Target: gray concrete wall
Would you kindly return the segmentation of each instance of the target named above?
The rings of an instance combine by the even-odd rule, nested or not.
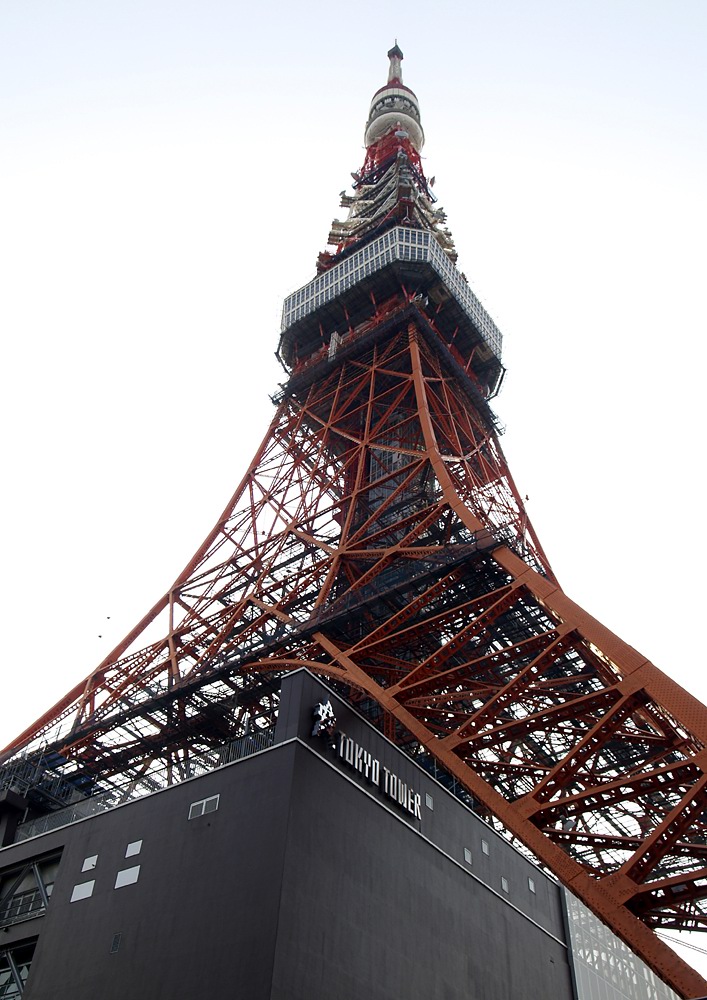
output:
[[[25,995],[26,1000],[192,1000],[202,997],[244,1000],[430,1000],[572,999],[558,887],[347,707],[331,696],[338,728],[421,798],[418,814],[392,800],[360,770],[339,756],[337,739],[311,736],[314,704],[328,695],[306,671],[285,683],[276,747],[165,791],[0,851],[0,874],[27,859],[63,851],[47,915],[17,924],[0,936],[0,947],[39,936]],[[219,794],[218,809],[189,820],[189,804]],[[92,893],[72,902],[77,887],[93,881]],[[142,840],[139,852],[126,858],[126,848]],[[128,872],[126,885],[114,888],[120,872]],[[93,866],[82,872],[85,860],[95,856]],[[535,894],[528,890],[529,873],[535,881]]]

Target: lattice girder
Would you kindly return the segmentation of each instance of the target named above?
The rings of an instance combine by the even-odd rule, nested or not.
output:
[[[379,339],[369,337],[341,358],[323,358],[289,383],[261,446],[218,523],[177,581],[109,658],[6,751],[5,758],[55,749],[65,758],[65,773],[92,777],[101,788],[133,786],[187,773],[191,756],[212,751],[275,717],[279,675],[304,666],[379,704],[386,734],[423,748],[459,780],[480,803],[686,996],[706,985],[653,934],[649,927],[703,926],[707,912],[706,709],[566,597],[552,575],[508,470],[492,419],[479,403],[478,387],[446,361],[449,349],[435,340],[431,321],[412,301]]]

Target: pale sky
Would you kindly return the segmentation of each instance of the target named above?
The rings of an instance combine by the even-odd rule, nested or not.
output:
[[[272,409],[268,396],[285,376],[275,359],[282,297],[312,278],[342,191],[363,162],[363,131],[371,94],[387,80],[386,52],[396,37],[404,52],[404,80],[418,94],[426,136],[425,159],[471,286],[504,332],[507,378],[496,408],[507,429],[502,443],[545,550],[568,594],[702,699],[707,701],[707,654],[702,640],[707,539],[700,512],[703,507],[707,138],[705,134],[707,3],[702,0],[528,0],[463,3],[247,4],[214,0],[5,0],[0,9],[0,329],[3,335],[2,648],[0,663],[0,745],[4,745],[91,670],[167,588],[216,520],[267,427]]]

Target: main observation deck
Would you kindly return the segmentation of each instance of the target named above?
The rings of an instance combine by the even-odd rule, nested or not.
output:
[[[286,298],[283,305],[279,354],[289,368],[326,342],[337,329],[364,321],[370,312],[372,293],[380,301],[404,287],[407,292],[427,298],[437,327],[462,354],[474,352],[478,359],[473,368],[483,370],[484,380],[492,395],[498,387],[503,373],[501,361],[502,334],[469,286],[466,280],[446,255],[431,232],[403,226],[394,226],[351,253]]]

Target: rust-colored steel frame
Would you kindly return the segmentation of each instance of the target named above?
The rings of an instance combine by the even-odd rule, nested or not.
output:
[[[356,698],[371,699],[382,728],[415,755],[429,754],[465,786],[485,813],[494,816],[685,998],[707,994],[707,983],[654,934],[653,928],[707,927],[707,709],[567,597],[558,584],[530,525],[472,374],[464,372],[436,332],[433,314],[404,292],[381,307],[386,336],[344,337],[336,357],[317,357],[294,372],[261,447],[217,524],[177,581],[105,661],[4,752],[5,761],[49,747],[66,758],[65,774],[94,778],[99,788],[170,782],[189,772],[189,759],[273,721],[281,673],[305,666]]]

